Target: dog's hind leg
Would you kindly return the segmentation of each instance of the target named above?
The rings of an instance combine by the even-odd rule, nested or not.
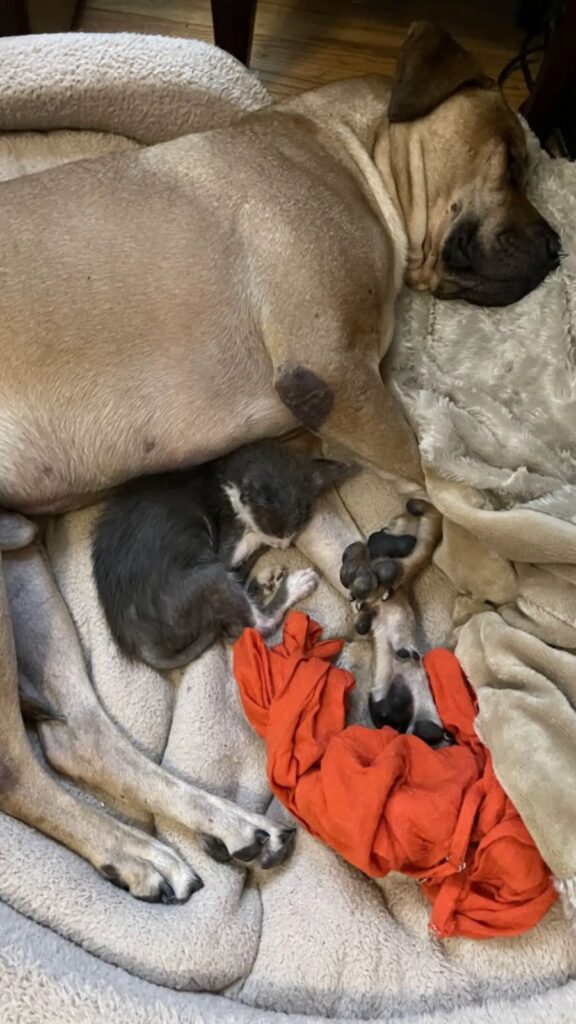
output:
[[[187,899],[201,884],[198,877],[175,852],[155,839],[96,810],[67,792],[45,770],[31,748],[24,727],[19,704],[18,675],[11,616],[3,576],[0,572],[0,809],[39,830],[83,856],[102,874],[137,897],[149,901],[173,902]],[[29,631],[24,628],[25,645],[34,645],[35,638],[33,625]],[[50,615],[50,609],[44,608],[43,616]],[[41,659],[44,653],[41,649],[38,654]]]
[[[88,676],[75,627],[40,549],[31,547],[6,556],[5,575],[13,619],[17,653],[22,670],[65,721],[42,722],[39,731],[46,756],[54,768],[70,777],[115,797],[121,797],[152,814],[168,818],[204,836],[207,851],[220,860],[235,858],[242,863],[254,862],[265,868],[272,867],[286,858],[293,844],[294,830],[279,826],[260,815],[246,811],[231,801],[215,796],[172,775],[142,754],[112,721],[97,698]]]

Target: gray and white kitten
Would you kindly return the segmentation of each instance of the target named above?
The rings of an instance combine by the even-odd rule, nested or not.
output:
[[[311,517],[314,498],[326,487],[348,474],[349,466],[332,460],[314,459],[292,452],[278,442],[269,441],[248,445],[224,457],[194,469],[140,478],[117,490],[105,504],[95,529],[92,545],[93,569],[99,597],[112,633],[121,649],[128,655],[163,671],[182,667],[202,654],[217,638],[236,639],[246,627],[255,627],[267,636],[275,630],[289,607],[312,592],[319,580],[311,568],[290,574],[273,572],[265,582],[248,581],[248,573],[265,547],[287,548]]]

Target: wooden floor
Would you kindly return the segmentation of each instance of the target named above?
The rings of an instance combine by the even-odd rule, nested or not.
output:
[[[478,57],[487,73],[496,76],[507,61],[517,52],[520,36],[514,24],[515,0],[437,0],[432,4],[423,0],[258,0],[252,66],[264,83],[277,95],[297,92],[336,79],[370,73],[392,74],[398,49],[411,20],[433,16],[435,21],[448,29]],[[88,31],[129,31],[189,37],[212,41],[210,0],[87,0],[76,27]],[[516,107],[526,94],[520,77],[514,77],[504,90],[510,103]]]

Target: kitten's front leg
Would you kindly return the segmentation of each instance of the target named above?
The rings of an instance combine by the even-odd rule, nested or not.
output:
[[[252,602],[253,611],[255,622],[255,628],[264,636],[269,636],[274,633],[282,621],[289,608],[310,595],[318,586],[319,578],[316,572],[310,568],[299,570],[284,576],[271,600],[262,609]]]

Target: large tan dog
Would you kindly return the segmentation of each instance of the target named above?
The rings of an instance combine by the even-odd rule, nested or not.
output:
[[[215,855],[270,867],[286,856],[292,833],[171,777],[136,751],[107,718],[91,690],[74,629],[33,539],[35,528],[21,516],[68,509],[130,477],[208,459],[246,441],[287,432],[299,424],[349,448],[357,457],[419,490],[423,479],[415,439],[380,377],[380,365],[392,336],[394,300],[403,280],[437,295],[490,305],[516,301],[558,264],[558,238],[521,192],[525,144],[521,128],[494,86],[449,36],[427,24],[417,24],[405,43],[392,89],[377,77],[334,84],[252,114],[231,129],[187,137],[145,150],[79,163],[1,184],[0,491],[3,580],[0,596],[0,807],[77,850],[105,875],[143,899],[184,900],[202,883],[188,865],[168,847],[73,799],[42,768],[28,745],[19,707],[18,677],[25,689],[40,687],[64,719],[41,727],[47,757],[57,769],[111,794],[120,793],[209,837]]]

